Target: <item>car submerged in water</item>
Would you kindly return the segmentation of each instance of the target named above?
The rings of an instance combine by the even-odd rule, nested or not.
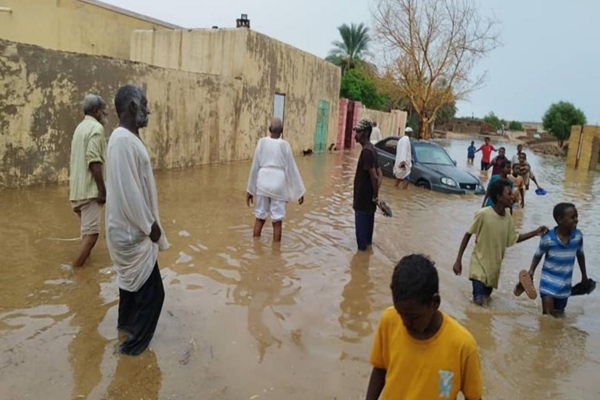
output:
[[[485,190],[479,178],[457,167],[455,162],[441,146],[434,142],[411,139],[412,165],[409,181],[418,187],[446,193],[461,194],[470,194],[485,195]],[[378,160],[384,176],[393,177],[393,169],[395,162],[397,145],[400,137],[390,136],[374,144],[378,155]]]

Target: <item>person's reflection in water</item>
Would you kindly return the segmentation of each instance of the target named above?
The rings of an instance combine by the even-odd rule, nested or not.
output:
[[[342,312],[339,318],[340,325],[344,329],[342,340],[353,343],[366,336],[371,336],[373,329],[369,316],[371,312],[372,306],[369,296],[374,287],[369,274],[369,268],[372,252],[357,252],[351,260],[349,269],[350,279],[344,288],[342,294],[343,299],[340,304],[340,308]]]
[[[289,282],[291,277],[287,275],[281,256],[280,244],[274,244],[270,254],[265,253],[263,243],[256,241],[254,245],[254,253],[251,262],[242,261],[239,271],[240,279],[233,292],[234,303],[238,305],[244,305],[248,307],[248,332],[256,339],[259,355],[259,363],[263,360],[268,348],[274,345],[281,346],[282,340],[276,337],[271,331],[269,325],[265,320],[265,309],[269,308],[276,319],[284,318],[273,308],[278,305],[292,305],[296,303],[294,298],[299,288],[286,287],[285,282]],[[282,289],[289,289],[283,294]]]
[[[520,329],[515,332],[521,340],[513,340],[512,344],[522,343],[520,347],[514,349],[513,354],[518,354],[516,364],[522,366],[514,372],[517,376],[527,376],[527,379],[521,379],[524,386],[519,389],[519,398],[523,398],[532,393],[540,394],[545,393],[547,398],[558,398],[557,394],[560,390],[561,382],[566,381],[571,381],[570,375],[577,366],[585,363],[586,356],[585,351],[588,333],[570,325],[568,319],[557,320],[543,315],[539,320],[539,326],[535,332],[524,332]],[[579,398],[588,398],[584,395]]]
[[[72,398],[87,398],[90,393],[101,381],[101,372],[100,367],[108,340],[99,333],[98,328],[110,305],[104,304],[100,294],[100,285],[98,281],[97,271],[91,270],[82,270],[77,281],[77,287],[69,303],[69,307],[74,316],[70,325],[80,327],[69,346],[69,360],[72,368],[74,384]]]
[[[595,172],[591,172],[584,169],[580,169],[566,168],[565,171],[564,179],[562,179],[563,187],[564,192],[580,198],[590,197],[592,201],[591,194],[596,175]]]
[[[162,386],[162,373],[158,365],[157,357],[153,350],[149,349],[137,357],[131,357],[117,354],[117,364],[116,369],[106,393],[104,400],[137,399],[159,399],[159,393]]]

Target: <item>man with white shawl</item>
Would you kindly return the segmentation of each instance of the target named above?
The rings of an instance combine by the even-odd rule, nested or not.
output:
[[[145,146],[139,135],[139,129],[147,126],[149,113],[147,100],[142,88],[132,85],[125,85],[119,89],[115,97],[115,105],[119,120],[119,127],[113,131],[108,144],[106,162],[107,178],[106,225],[107,243],[109,252],[117,273],[117,283],[119,287],[119,304],[118,329],[126,333],[128,338],[118,347],[121,354],[138,355],[147,348],[154,334],[162,308],[165,294],[157,261],[159,251],[168,248],[168,243],[160,225],[156,187],[149,156]]]
[[[292,201],[298,201],[300,205],[304,202],[305,187],[294,159],[290,144],[281,138],[283,131],[283,124],[281,118],[273,118],[269,127],[270,137],[264,137],[259,140],[256,148],[247,186],[247,203],[248,207],[254,200],[255,206],[255,215],[256,219],[253,232],[253,237],[260,237],[262,230],[267,218],[270,217],[273,224],[273,242],[280,242],[282,234],[282,222],[285,216],[286,203]]]
[[[410,139],[412,135],[412,128],[406,127],[404,136],[401,137],[397,144],[395,164],[393,170],[394,175],[396,178],[396,182],[395,186],[398,186],[402,181],[402,188],[407,189],[409,183],[412,164],[412,155]]]

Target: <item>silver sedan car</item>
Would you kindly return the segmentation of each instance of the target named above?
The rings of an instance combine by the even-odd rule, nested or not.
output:
[[[463,194],[470,193],[480,195],[485,194],[485,190],[479,178],[457,167],[455,162],[441,146],[434,142],[411,139],[412,161],[412,167],[409,180],[418,187],[446,193]],[[384,176],[393,177],[393,167],[395,163],[397,144],[400,138],[395,135],[384,139],[375,144],[378,156],[378,160]]]

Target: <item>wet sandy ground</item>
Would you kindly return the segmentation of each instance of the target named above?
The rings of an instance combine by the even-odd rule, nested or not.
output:
[[[470,328],[480,345],[487,399],[600,399],[600,382],[597,378],[600,365],[600,302],[598,294],[571,299],[565,320],[542,317],[539,304],[510,294],[519,270],[528,267],[538,239],[508,249],[500,288],[489,310],[478,309],[469,302],[470,284],[465,277],[455,277],[450,270],[460,241],[482,198],[444,195],[418,190],[398,191],[387,178],[380,194],[394,209],[394,218],[376,217],[375,247],[371,254],[355,254],[351,193],[356,155],[339,153],[298,159],[308,192],[305,205],[289,205],[282,246],[272,247],[269,227],[260,241],[252,240],[253,215],[243,201],[249,163],[230,164],[157,174],[162,219],[172,246],[159,260],[167,298],[151,349],[137,359],[116,355],[117,287],[104,240],[100,241],[88,266],[75,272],[67,266],[77,248],[78,223],[67,204],[67,187],[43,188],[0,192],[0,244],[0,395],[1,399],[364,399],[370,369],[367,356],[380,313],[391,303],[388,286],[394,264],[405,254],[417,252],[428,254],[436,261],[441,275],[442,308]],[[567,199],[580,207],[580,226],[585,236],[589,275],[600,279],[598,179],[591,175],[565,171],[558,160],[531,157],[534,170],[549,193],[545,198],[528,193],[528,208],[515,214],[518,226],[527,229],[552,222],[552,205]],[[464,168],[467,142],[444,143]]]

